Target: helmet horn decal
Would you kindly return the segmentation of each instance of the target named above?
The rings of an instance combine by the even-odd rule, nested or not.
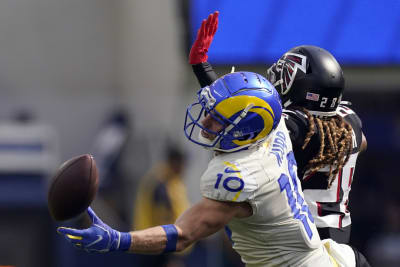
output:
[[[252,96],[245,96],[241,95],[232,97],[223,101],[216,106],[216,111],[220,113],[223,117],[230,117],[234,114],[241,110],[245,111],[246,115],[250,111],[258,114],[263,119],[264,123],[264,129],[259,132],[254,138],[247,140],[240,141],[238,140],[234,140],[233,143],[240,146],[246,145],[254,142],[255,141],[266,137],[273,127],[274,119],[275,115],[273,110],[269,104],[263,100]],[[233,127],[235,126],[235,123],[232,123]]]

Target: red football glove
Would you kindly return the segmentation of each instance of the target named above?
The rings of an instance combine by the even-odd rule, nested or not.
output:
[[[218,27],[218,16],[220,12],[216,11],[208,16],[207,20],[204,19],[200,28],[197,33],[196,39],[191,48],[189,56],[189,64],[197,64],[202,63],[207,61],[208,57],[207,53]]]

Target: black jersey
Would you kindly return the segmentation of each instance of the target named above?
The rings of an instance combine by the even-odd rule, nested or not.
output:
[[[284,113],[286,124],[290,132],[294,152],[298,167],[298,174],[301,181],[304,194],[322,238],[332,238],[339,242],[346,243],[349,241],[351,220],[348,208],[349,194],[353,178],[357,157],[360,151],[362,140],[362,126],[361,121],[355,112],[347,106],[340,105],[337,110],[337,114],[352,126],[352,149],[350,157],[348,161],[338,173],[332,185],[328,189],[328,183],[329,167],[327,166],[314,173],[310,173],[306,167],[308,162],[317,155],[320,147],[320,135],[318,127],[314,126],[315,132],[306,148],[302,149],[306,135],[309,129],[309,125],[307,117],[302,111],[296,110],[285,110]]]

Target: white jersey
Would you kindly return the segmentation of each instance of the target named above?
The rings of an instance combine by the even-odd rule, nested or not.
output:
[[[229,222],[228,227],[231,232],[233,247],[241,256],[244,263],[248,266],[334,266],[332,259],[327,252],[320,239],[312,216],[304,199],[300,183],[297,177],[297,171],[289,135],[283,120],[263,144],[254,148],[233,153],[225,153],[217,155],[211,160],[207,169],[201,179],[201,192],[204,197],[220,201],[243,202],[248,202],[253,210],[253,215],[249,217],[240,219],[236,218]]]

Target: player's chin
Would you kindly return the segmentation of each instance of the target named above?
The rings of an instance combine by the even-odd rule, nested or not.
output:
[[[216,135],[208,133],[207,131],[203,130],[201,132],[201,136],[211,141],[213,141],[215,139]]]

